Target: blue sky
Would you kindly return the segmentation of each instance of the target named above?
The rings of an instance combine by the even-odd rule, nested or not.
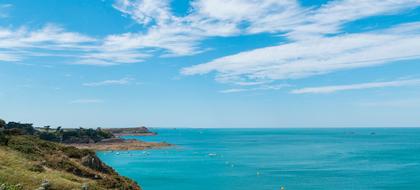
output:
[[[152,127],[420,127],[420,0],[302,0],[298,1],[258,0],[112,0],[45,0],[41,1],[19,0],[0,0],[0,118],[13,121],[32,122],[39,126],[46,125],[73,127],[121,127],[145,125]]]

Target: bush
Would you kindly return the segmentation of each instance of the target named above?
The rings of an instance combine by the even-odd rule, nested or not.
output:
[[[62,142],[65,143],[95,143],[101,141],[101,140],[110,138],[114,137],[113,134],[107,131],[104,131],[99,128],[95,130],[96,129],[88,129],[81,128],[77,129],[71,129],[63,131],[62,136]]]
[[[2,145],[3,146],[8,144],[9,139],[4,133],[0,131],[0,145]]]
[[[31,171],[40,173],[45,171],[45,168],[40,164],[36,164],[34,165],[30,168],[28,169]]]
[[[73,158],[81,159],[83,157],[87,155],[94,154],[92,151],[85,149],[79,149],[75,147],[71,146],[64,146],[62,150],[68,157]]]
[[[32,136],[10,136],[10,138],[8,142],[8,146],[13,149],[26,154],[27,155],[35,156],[49,155],[54,153],[59,150],[59,146],[57,144],[39,139]]]
[[[39,134],[39,138],[43,140],[51,141],[56,142],[60,142],[60,138],[56,133],[44,132],[40,132]]]
[[[15,130],[18,134],[23,135],[34,135],[35,131],[36,131],[32,124],[22,123],[14,122],[10,122],[6,124],[5,129],[8,130]]]
[[[5,184],[1,184],[0,186],[0,190],[23,190],[23,188],[20,184],[14,185]]]
[[[6,122],[2,119],[0,119],[0,128],[5,128],[6,126]]]

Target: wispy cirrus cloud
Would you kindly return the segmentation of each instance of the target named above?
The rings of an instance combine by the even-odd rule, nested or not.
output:
[[[259,25],[257,21],[249,24],[248,31],[253,32],[284,32],[279,34],[289,38],[290,42],[279,45],[257,49],[219,58],[209,62],[192,66],[182,69],[181,73],[188,75],[199,75],[216,72],[216,80],[220,82],[237,84],[245,81],[252,82],[303,78],[343,70],[373,66],[403,60],[419,59],[420,53],[415,50],[420,48],[420,23],[416,22],[398,25],[385,29],[360,33],[343,34],[342,25],[360,19],[378,15],[388,15],[397,14],[420,6],[420,1],[416,0],[399,1],[387,0],[360,1],[356,0],[344,0],[342,1],[330,1],[319,8],[311,8],[307,9],[297,8],[296,11],[301,13],[305,16],[294,18],[284,17],[287,24],[275,27],[275,23],[265,22]],[[260,20],[272,17],[274,15],[267,15]],[[266,25],[268,29],[263,26]]]
[[[327,34],[334,34],[339,33],[342,25],[355,20],[371,16],[387,14],[396,14],[400,12],[420,5],[420,1],[416,0],[395,1],[391,0],[374,0],[370,1],[354,0],[332,1],[319,8],[309,7],[302,7],[298,1],[248,0],[215,0],[211,1],[203,0],[191,1],[189,14],[183,16],[176,16],[172,13],[169,0],[158,1],[148,0],[117,0],[113,7],[132,18],[138,23],[146,27],[146,31],[113,35],[105,39],[103,49],[108,50],[114,49],[133,50],[142,50],[150,48],[164,50],[166,54],[181,56],[195,54],[203,51],[200,42],[210,37],[232,36],[262,33],[271,33],[288,37],[294,40],[311,39],[321,37]]]
[[[101,48],[101,53],[109,53],[117,50],[125,52],[136,51],[146,51],[155,50],[154,55],[167,56],[180,56],[193,55],[207,50],[201,46],[201,41],[211,37],[222,37],[265,32],[269,32],[273,28],[257,32],[251,32],[251,27],[243,28],[242,26],[244,22],[256,23],[264,17],[270,15],[272,19],[271,24],[278,23],[287,23],[291,24],[299,15],[305,9],[301,9],[297,1],[280,1],[264,0],[257,2],[253,0],[237,1],[239,0],[221,1],[192,1],[190,11],[187,15],[182,17],[176,16],[172,13],[169,0],[158,1],[148,0],[117,0],[113,7],[134,19],[137,23],[146,27],[146,31],[125,33],[121,34],[111,35],[105,38]],[[100,63],[108,64],[102,60]],[[218,6],[222,3],[224,6]]]
[[[9,14],[10,9],[14,6],[11,4],[0,4],[0,19],[2,18],[6,18],[10,15]]]
[[[78,33],[70,32],[65,31],[62,27],[52,24],[48,24],[43,27],[39,29],[33,30],[23,27],[16,29],[0,28],[0,48],[8,49],[21,48],[43,48],[42,44],[46,46],[45,48],[61,49],[62,48],[82,48],[81,44],[95,41],[95,39]]]
[[[342,91],[356,90],[371,89],[378,88],[393,87],[414,86],[420,86],[420,79],[410,79],[408,80],[399,80],[383,82],[376,82],[364,83],[345,85],[324,86],[318,87],[311,87],[299,89],[292,90],[291,93],[294,94],[324,94],[337,92]]]
[[[32,30],[25,27],[22,27],[15,29],[0,27],[0,61],[20,61],[28,57],[35,56],[56,56],[61,57],[65,56],[72,57],[76,57],[86,51],[93,48],[96,39],[78,33],[65,31],[62,27],[52,24],[48,24],[39,29]],[[63,54],[62,51],[72,51],[72,53]],[[45,52],[46,49],[50,52]]]
[[[182,73],[188,75],[205,74],[211,72],[217,72],[217,80],[223,82],[236,83],[244,81],[277,80],[303,78],[311,76],[329,73],[334,71],[373,66],[386,63],[403,60],[416,59],[420,58],[420,52],[416,50],[420,48],[420,23],[413,23],[396,26],[391,29],[382,30],[378,31],[319,38],[311,40],[299,41],[271,47],[263,48],[241,53],[234,55],[220,58],[207,63],[194,66],[182,69]]]
[[[292,86],[288,84],[279,84],[275,85],[262,85],[257,87],[247,88],[236,88],[226,89],[218,92],[226,94],[233,93],[245,92],[256,91],[261,91],[278,90],[282,89]]]
[[[404,0],[400,1],[390,0],[342,0],[330,1],[319,7],[303,7],[298,0],[287,1],[267,0],[195,0],[190,2],[190,10],[183,16],[178,16],[173,13],[170,0],[115,0],[114,8],[135,21],[144,28],[140,31],[134,31],[121,34],[113,34],[100,38],[95,38],[75,32],[69,32],[55,25],[47,25],[40,29],[30,30],[24,27],[14,29],[0,28],[0,61],[19,61],[29,56],[60,56],[74,59],[72,63],[79,64],[105,66],[123,64],[138,63],[155,56],[184,56],[197,54],[207,50],[201,41],[215,37],[226,37],[265,33],[288,38],[283,44],[253,50],[215,59],[209,62],[195,65],[182,69],[181,73],[187,75],[197,75],[215,72],[217,81],[226,83],[263,85],[278,80],[301,78],[324,74],[340,70],[366,67],[409,59],[416,59],[420,56],[415,50],[419,48],[419,23],[405,24],[386,29],[361,33],[346,34],[342,27],[347,23],[368,17],[384,15],[396,15],[420,6],[420,0]],[[54,52],[45,53],[39,50],[49,50]]]
[[[95,82],[83,83],[83,86],[93,87],[104,86],[116,86],[127,85],[131,83],[134,79],[130,77],[124,77],[124,78],[112,80],[107,80]]]

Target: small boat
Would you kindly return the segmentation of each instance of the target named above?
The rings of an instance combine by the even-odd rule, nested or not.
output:
[[[214,153],[209,153],[208,156],[213,157],[218,155]]]

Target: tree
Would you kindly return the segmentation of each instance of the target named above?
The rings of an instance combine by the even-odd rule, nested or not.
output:
[[[2,119],[0,119],[0,128],[5,128],[6,126],[6,122]]]
[[[34,127],[33,128],[33,124],[29,123],[10,122],[9,122],[8,121],[5,128],[8,130],[13,130],[17,133],[23,135],[33,135],[36,131]]]

